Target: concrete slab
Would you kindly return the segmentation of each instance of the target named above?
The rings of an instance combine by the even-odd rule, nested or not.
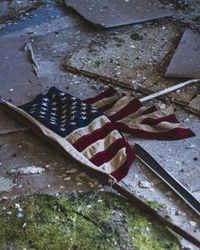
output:
[[[81,15],[86,19],[96,25],[106,28],[125,25],[129,24],[142,22],[159,18],[168,16],[171,14],[169,11],[165,10],[163,5],[159,1],[155,0],[151,1],[145,0],[138,1],[134,0],[130,1],[119,0],[112,2],[108,0],[82,0],[81,2],[77,0],[66,0],[65,2],[67,6],[74,9]]]
[[[1,135],[0,165],[0,178],[8,179],[15,184],[14,188],[11,190],[6,190],[9,198],[13,197],[16,195],[32,193],[39,191],[49,193],[58,193],[85,192],[102,188],[98,180],[92,177],[83,170],[77,162],[63,155],[57,150],[46,143],[31,133],[27,132],[22,133],[18,133],[10,135],[2,136]],[[30,171],[25,171],[27,169],[34,166],[36,168],[41,168],[45,170],[34,174]],[[20,169],[24,169],[24,174]]]
[[[169,56],[175,49],[183,26],[178,24],[175,27],[174,22],[169,21],[167,24],[162,19],[158,22],[150,25],[146,25],[141,28],[140,27],[134,30],[127,30],[122,32],[118,31],[112,32],[108,38],[102,34],[95,39],[91,39],[89,44],[67,56],[64,66],[68,71],[79,73],[92,78],[101,80],[105,82],[105,84],[110,83],[133,90],[143,89],[143,91],[156,92],[179,83],[181,80],[165,78],[163,73],[166,69],[166,61],[169,61]],[[198,90],[198,86],[191,86],[188,87],[166,96],[173,101],[181,102],[184,106],[188,104]]]
[[[200,78],[200,34],[196,33],[191,30],[186,30],[183,35],[177,48],[176,52],[175,52],[165,74],[166,76],[171,77],[193,78]]]
[[[34,72],[33,71],[33,67],[28,53],[23,50],[25,43],[30,39],[23,37],[25,38],[16,38],[14,39],[10,38],[0,39],[0,55],[1,53],[0,62],[0,79],[1,83],[0,90],[0,96],[6,100],[12,102],[16,105],[19,105],[31,100],[34,96],[40,92],[40,87],[39,82]],[[8,118],[6,114],[1,111],[1,118],[0,129],[1,133],[7,133],[16,129],[20,129],[23,127],[9,118]]]

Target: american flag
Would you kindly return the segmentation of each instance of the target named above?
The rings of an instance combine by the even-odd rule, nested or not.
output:
[[[47,136],[51,136],[75,158],[84,164],[97,170],[108,174],[118,181],[122,179],[127,173],[135,157],[133,150],[115,127],[108,117],[101,111],[75,97],[61,91],[54,87],[52,87],[46,95],[39,95],[31,102],[21,106],[18,108],[32,117],[32,121],[36,121],[37,125],[42,129]]]
[[[85,102],[91,105],[104,113],[120,132],[124,132],[137,135],[145,138],[163,140],[175,140],[184,139],[195,135],[189,128],[185,128],[182,124],[180,124],[175,115],[173,107],[169,107],[164,109],[158,110],[154,107],[147,107],[142,104],[138,98],[129,97],[124,94],[119,94],[114,88],[109,88],[104,92],[97,96],[89,99],[86,99]]]
[[[138,98],[132,98],[128,97],[124,94],[119,94],[115,89],[111,88],[93,98],[87,99],[83,101],[69,94],[52,87],[46,95],[39,94],[32,102],[17,107],[7,102],[5,102],[9,108],[14,110],[37,126],[45,136],[53,140],[69,154],[77,160],[88,167],[101,172],[109,176],[113,180],[119,181],[127,174],[130,167],[135,158],[135,155],[131,147],[122,136],[121,132],[126,132],[131,133],[148,138],[173,140],[186,138],[195,135],[190,129],[182,127],[176,118],[173,109],[169,108],[157,111],[153,108],[146,107],[140,102]]]

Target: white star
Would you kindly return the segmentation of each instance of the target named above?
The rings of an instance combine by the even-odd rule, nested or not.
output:
[[[54,100],[56,96],[55,92],[52,96],[52,97]]]
[[[84,116],[80,117],[83,119],[81,120],[85,120],[88,119]]]
[[[40,108],[43,110],[47,110],[47,108],[43,107]]]
[[[37,106],[37,104],[34,104],[30,107],[32,108]]]
[[[73,105],[77,104],[77,101],[73,101],[72,104]]]
[[[50,121],[50,125],[51,124],[55,125],[57,123],[54,121]]]
[[[49,101],[49,99],[47,98],[43,98],[43,101]]]
[[[30,113],[35,113],[35,110],[31,110],[31,111],[28,112]]]
[[[70,114],[74,114],[78,111],[74,110],[70,112],[72,113]]]
[[[85,107],[87,104],[85,103],[80,104]]]
[[[64,128],[59,129],[62,131],[66,131],[66,129]]]
[[[69,124],[73,125],[76,125],[76,122],[72,122]]]
[[[65,96],[65,94],[66,93],[62,92],[61,91],[60,96]]]
[[[42,118],[46,118],[44,116],[41,115],[38,117]]]
[[[43,111],[41,111],[39,112],[43,115],[47,114]]]
[[[72,100],[76,100],[76,98],[75,97],[71,97]]]
[[[43,103],[40,105],[47,106],[48,106],[48,104],[44,102],[45,103]]]
[[[92,113],[96,113],[98,111],[96,110],[91,110]]]
[[[65,105],[60,106],[64,109],[68,106],[66,105]]]
[[[51,116],[55,116],[53,117],[57,116],[57,114],[53,112],[52,114],[51,112]]]
[[[61,101],[65,101],[66,99],[66,97],[62,97],[61,100]]]
[[[81,111],[81,114],[85,115],[87,113],[85,111]]]
[[[82,110],[86,110],[88,108],[86,107],[81,107]]]
[[[58,109],[55,107],[53,107],[52,110],[55,111]]]
[[[59,104],[55,101],[51,103],[53,104],[51,105],[55,105]]]
[[[71,120],[75,120],[76,116],[72,115],[74,116],[71,116]]]
[[[76,108],[76,106],[71,106],[71,110],[77,109]]]

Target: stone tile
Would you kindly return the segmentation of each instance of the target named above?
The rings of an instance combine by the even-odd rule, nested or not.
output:
[[[177,48],[175,54],[174,54],[165,74],[166,76],[171,77],[193,78],[200,78],[200,45],[199,47],[200,41],[200,34],[196,33],[191,30],[186,30],[183,35]]]
[[[6,100],[11,102],[16,105],[19,105],[29,101],[37,94],[41,91],[40,89],[39,82],[33,70],[33,67],[29,57],[28,53],[23,50],[25,42],[29,40],[25,38],[4,38],[0,40],[0,73],[1,71],[0,78],[1,83],[0,90],[0,96]],[[0,125],[0,129],[1,133],[12,131],[16,129],[22,128],[22,126],[7,117],[9,116],[1,111],[0,118],[1,120]]]
[[[40,191],[42,192],[57,193],[91,191],[99,188],[98,186],[99,182],[84,171],[76,161],[62,154],[58,151],[30,132],[25,132],[21,133],[16,133],[11,135],[1,136],[0,151],[0,177],[8,180],[16,185],[11,191],[7,190],[9,196],[18,195],[25,193],[32,193]],[[11,171],[23,168],[31,167],[33,166],[43,168],[43,172],[36,174],[19,174],[18,171]]]
[[[164,9],[164,6],[160,2],[156,0],[152,1],[144,0],[137,1],[135,0],[131,1],[117,0],[113,1],[105,0],[104,1],[100,0],[84,0],[80,1],[76,0],[66,0],[65,2],[68,7],[72,7],[74,9],[86,19],[91,22],[102,27],[106,28],[125,25],[135,23],[146,21],[168,16],[170,15],[170,12]]]

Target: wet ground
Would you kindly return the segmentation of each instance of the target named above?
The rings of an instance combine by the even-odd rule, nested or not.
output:
[[[83,99],[93,96],[109,86],[113,86],[121,92],[123,91],[130,95],[142,96],[141,91],[137,91],[139,87],[153,91],[159,90],[183,81],[179,79],[171,79],[163,77],[165,70],[184,30],[188,28],[199,31],[199,9],[198,1],[164,1],[165,6],[173,12],[173,16],[159,20],[105,30],[98,30],[91,24],[70,9],[51,0],[44,1],[45,5],[22,16],[20,20],[15,19],[0,24],[0,42],[24,36],[30,39],[38,66],[37,76],[33,70],[37,81],[25,86],[15,88],[15,82],[0,87],[1,94],[5,99],[9,96],[14,104],[21,104],[32,98],[33,93],[32,88],[45,93],[52,85]],[[75,162],[63,155],[34,135],[24,127],[14,121],[6,114],[1,112],[0,123],[0,201],[3,206],[10,204],[10,199],[26,194],[32,194],[40,192],[59,196],[65,194],[75,193],[79,194],[91,191],[97,192],[106,190],[113,191],[110,187],[105,186],[90,175]],[[148,104],[160,107],[171,105],[175,108],[177,117],[195,132],[197,136],[184,140],[172,142],[149,140],[133,137],[126,137],[132,146],[136,141],[150,153],[198,199],[200,199],[200,188],[199,184],[200,170],[200,119],[194,114],[199,114],[199,85],[188,87],[166,97],[161,101],[155,100]],[[186,205],[167,187],[140,162],[136,160],[127,176],[121,184],[143,199],[167,205],[163,213],[175,223],[198,238],[200,233],[200,221],[196,214]],[[71,66],[78,68],[83,67],[104,74],[115,80],[125,81],[129,84],[129,88],[125,88],[103,82],[72,73],[66,70],[66,64],[70,59]],[[104,57],[115,60],[119,60],[117,64],[108,63],[110,69],[106,73],[100,59],[107,61]],[[192,250],[196,248],[182,239],[182,246]],[[86,58],[95,62],[89,64],[84,63]],[[23,90],[31,95],[18,95]],[[123,60],[123,54],[127,60]]]

